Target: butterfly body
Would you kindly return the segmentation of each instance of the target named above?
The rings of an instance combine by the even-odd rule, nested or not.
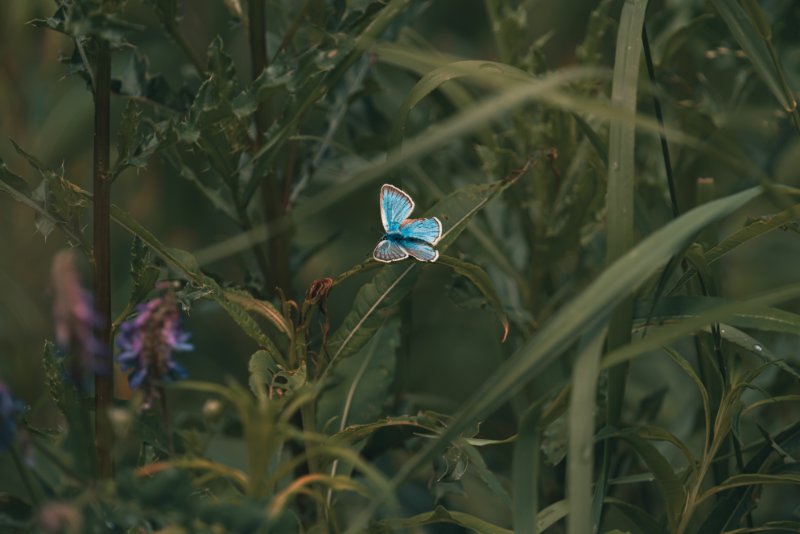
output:
[[[381,217],[385,233],[373,252],[373,256],[377,261],[386,262],[400,261],[411,256],[421,261],[432,262],[437,260],[439,255],[434,246],[442,236],[442,225],[438,218],[434,217],[430,218],[412,219],[408,218],[414,207],[414,203],[410,196],[398,188],[386,183],[381,189],[380,197]]]

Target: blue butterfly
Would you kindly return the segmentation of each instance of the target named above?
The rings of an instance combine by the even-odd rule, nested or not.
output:
[[[438,242],[442,235],[442,225],[438,218],[408,219],[414,208],[414,203],[409,195],[393,185],[383,184],[380,193],[380,212],[385,234],[374,250],[373,255],[375,260],[386,263],[403,260],[411,256],[421,261],[433,262],[438,259],[440,253],[432,247]]]

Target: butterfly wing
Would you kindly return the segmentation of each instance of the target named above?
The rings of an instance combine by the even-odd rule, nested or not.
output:
[[[401,240],[402,247],[408,254],[420,261],[429,262],[435,262],[439,256],[439,252],[430,244],[422,241],[412,240]]]
[[[433,218],[413,219],[405,220],[401,225],[399,231],[404,238],[411,238],[424,241],[434,246],[442,236],[442,224],[438,218],[434,217]]]
[[[380,205],[381,217],[384,229],[388,233],[397,232],[402,222],[408,218],[414,208],[414,203],[410,196],[395,186],[388,184],[384,184],[381,189],[380,196]]]
[[[388,263],[402,260],[407,258],[409,254],[404,247],[394,241],[386,240],[381,240],[374,250],[373,255],[374,259],[381,262]]]

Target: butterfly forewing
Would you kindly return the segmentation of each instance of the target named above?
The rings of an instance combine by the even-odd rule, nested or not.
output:
[[[387,263],[390,262],[399,261],[407,258],[409,254],[404,248],[397,243],[389,240],[381,240],[374,250],[373,257],[378,261]]]
[[[380,196],[380,208],[383,227],[387,233],[393,232],[397,232],[401,225],[410,215],[414,208],[414,203],[410,196],[401,190],[389,184],[382,185]]]
[[[434,217],[433,218],[411,219],[404,221],[400,227],[399,232],[405,238],[415,239],[424,241],[432,245],[436,245],[442,234],[442,225],[438,218]]]

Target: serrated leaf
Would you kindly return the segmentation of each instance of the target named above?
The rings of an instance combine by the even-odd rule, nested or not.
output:
[[[290,338],[294,336],[292,327],[278,310],[271,302],[255,298],[249,292],[239,289],[225,289],[223,293],[226,298],[231,302],[237,304],[249,312],[256,313],[269,321],[277,330]]]
[[[129,299],[129,304],[134,305],[144,300],[148,293],[154,288],[160,274],[160,270],[153,265],[154,257],[150,248],[147,247],[138,236],[134,236],[131,248],[131,257],[130,272],[132,284],[131,293]]]
[[[466,262],[450,256],[444,255],[440,255],[438,262],[451,268],[458,274],[468,279],[485,297],[500,320],[503,328],[503,333],[501,341],[505,341],[508,335],[509,327],[508,319],[501,302],[488,275],[480,266]]]
[[[278,363],[268,351],[260,350],[252,354],[249,360],[248,368],[249,376],[249,386],[253,393],[257,396],[263,387],[271,383],[272,379],[279,369]]]

